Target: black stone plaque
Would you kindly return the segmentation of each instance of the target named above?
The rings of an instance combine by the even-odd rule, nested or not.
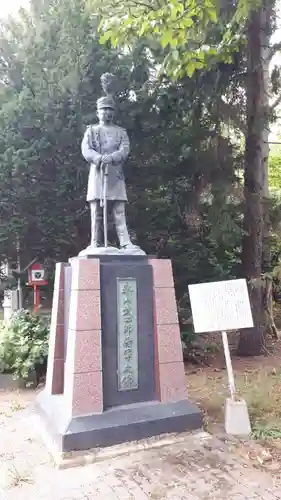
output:
[[[146,257],[112,257],[100,258],[101,282],[101,304],[102,338],[103,384],[104,410],[117,406],[155,400],[155,373],[154,340],[153,295],[153,286],[152,269]]]

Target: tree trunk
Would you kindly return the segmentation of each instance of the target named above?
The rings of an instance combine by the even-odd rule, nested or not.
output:
[[[261,37],[261,53],[264,82],[264,91],[263,102],[264,114],[263,137],[262,151],[263,173],[262,192],[264,204],[263,207],[264,211],[263,218],[264,222],[263,227],[263,244],[262,267],[265,272],[271,265],[270,236],[269,206],[267,201],[269,197],[268,165],[269,153],[269,135],[270,131],[269,116],[270,75],[269,73],[270,59],[270,51],[269,47],[270,43],[270,36],[273,12],[273,3],[269,0],[269,5],[263,9],[263,23]]]
[[[263,162],[263,218],[263,241],[262,264],[262,268],[264,272],[268,272],[271,267],[271,258],[270,237],[271,227],[270,222],[269,205],[268,201],[269,197],[268,170],[269,148],[268,140],[269,136],[269,130],[265,129],[263,133],[263,148],[262,152]]]
[[[264,170],[263,153],[264,115],[265,84],[262,55],[263,47],[263,34],[265,13],[263,8],[251,13],[248,22],[248,47],[247,90],[247,129],[245,153],[244,192],[245,201],[244,222],[245,235],[243,240],[242,259],[243,275],[250,281],[249,291],[255,328],[242,330],[238,347],[238,354],[246,356],[262,354],[264,345],[264,300],[263,287],[261,282],[263,227],[263,190]]]

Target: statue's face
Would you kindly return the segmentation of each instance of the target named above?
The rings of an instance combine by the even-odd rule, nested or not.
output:
[[[114,118],[114,110],[111,108],[102,108],[97,111],[97,113],[100,123],[107,124],[112,122]]]

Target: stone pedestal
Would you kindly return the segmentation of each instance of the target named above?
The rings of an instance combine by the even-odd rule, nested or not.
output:
[[[202,418],[198,409],[188,401],[171,263],[167,260],[148,259],[144,256],[104,256],[96,258],[72,258],[69,264],[57,264],[54,292],[46,387],[38,398],[38,408],[59,451],[65,452],[113,445],[165,433],[196,429],[202,427]]]
[[[234,400],[228,397],[225,402],[225,430],[227,434],[235,436],[250,436],[251,432],[252,432],[251,427],[249,415],[247,405],[245,400]]]
[[[5,290],[4,293],[4,299],[2,303],[2,305],[4,312],[4,321],[7,325],[8,324],[14,312],[18,310],[18,294],[17,290]]]

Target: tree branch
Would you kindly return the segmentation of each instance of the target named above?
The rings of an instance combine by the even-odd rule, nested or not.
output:
[[[280,96],[277,96],[275,100],[270,106],[270,111],[272,111],[280,104],[281,100],[281,91],[279,95]]]
[[[150,4],[148,4],[144,2],[137,0],[130,0],[136,7],[140,6],[145,8],[149,10],[153,10],[156,11],[157,9],[153,6]]]
[[[271,60],[272,58],[276,53],[277,52],[281,50],[281,42],[277,42],[279,43],[275,43],[273,46],[269,47],[268,60]]]
[[[226,102],[225,102],[221,97],[218,104],[219,111],[226,117],[224,118],[230,119],[239,130],[245,135],[246,135],[247,129],[246,130],[246,125],[239,117],[241,112],[236,105],[232,105]]]

